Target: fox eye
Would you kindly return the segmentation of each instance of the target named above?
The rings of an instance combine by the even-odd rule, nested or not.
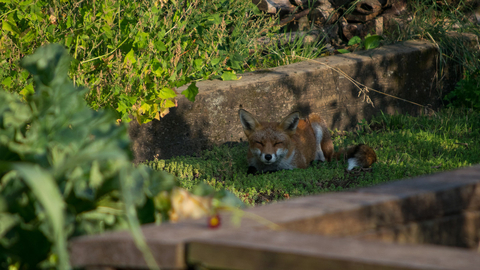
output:
[[[276,146],[283,144],[283,142],[277,142],[273,145]]]
[[[260,145],[263,146],[265,145],[261,142],[259,141],[257,141],[255,142],[255,143]]]

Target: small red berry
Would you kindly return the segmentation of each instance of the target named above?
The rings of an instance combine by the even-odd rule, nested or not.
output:
[[[221,220],[219,215],[218,214],[210,217],[209,216],[208,224],[209,228],[214,229],[219,227],[221,223]]]

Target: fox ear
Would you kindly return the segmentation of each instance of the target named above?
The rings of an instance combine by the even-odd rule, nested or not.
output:
[[[245,133],[248,136],[257,129],[260,125],[260,123],[255,119],[253,115],[245,110],[241,109],[237,112],[239,113],[239,117]]]
[[[279,125],[279,127],[289,134],[291,135],[295,134],[300,118],[299,112],[293,112],[284,118]]]

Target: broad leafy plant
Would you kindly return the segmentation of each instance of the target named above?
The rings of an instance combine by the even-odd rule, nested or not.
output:
[[[24,58],[20,64],[34,76],[35,94],[26,96],[26,102],[18,95],[0,89],[0,268],[5,269],[13,265],[17,269],[53,268],[68,269],[69,263],[66,245],[68,239],[74,236],[101,232],[107,229],[131,228],[139,246],[146,256],[147,261],[153,264],[139,229],[139,224],[153,221],[160,215],[154,206],[154,197],[163,192],[169,192],[175,185],[174,177],[163,171],[152,171],[145,166],[133,167],[125,124],[117,124],[114,113],[103,110],[94,111],[86,104],[84,97],[87,90],[73,85],[67,75],[70,59],[67,51],[60,45],[48,45],[37,50],[35,54]]]

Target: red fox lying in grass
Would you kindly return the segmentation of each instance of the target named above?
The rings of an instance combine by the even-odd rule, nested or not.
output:
[[[239,116],[245,133],[248,139],[249,145],[249,149],[247,155],[249,166],[247,173],[266,172],[276,171],[286,169],[307,168],[313,160],[330,161],[333,159],[339,160],[346,157],[348,164],[348,171],[358,166],[361,167],[370,167],[376,160],[376,153],[371,147],[361,144],[351,147],[346,150],[342,150],[335,152],[329,131],[324,120],[317,114],[311,114],[305,119],[300,119],[299,112],[294,112],[285,117],[280,123],[276,122],[260,122],[256,120],[254,116],[245,110],[239,109]]]

